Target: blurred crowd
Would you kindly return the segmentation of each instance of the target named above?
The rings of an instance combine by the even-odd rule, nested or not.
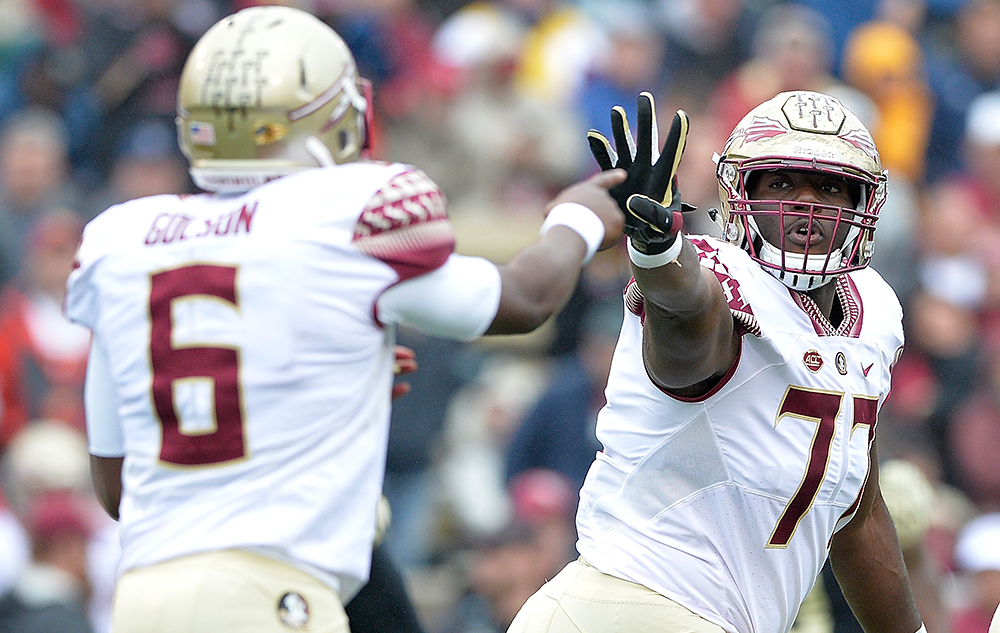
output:
[[[874,264],[903,302],[906,345],[879,421],[879,455],[886,463],[883,490],[896,522],[929,633],[984,633],[1000,598],[1000,387],[1000,0],[344,0],[289,1],[323,18],[344,37],[374,88],[375,158],[418,164],[447,194],[460,251],[502,261],[536,237],[544,203],[560,188],[597,170],[586,146],[586,129],[610,133],[609,108],[620,104],[633,118],[638,91],[652,91],[664,122],[680,107],[691,114],[691,132],[678,183],[684,199],[705,211],[719,204],[713,157],[744,112],[783,89],[812,89],[836,95],[871,128],[890,176],[890,194],[877,225]],[[0,0],[0,484],[0,631],[106,631],[117,550],[114,523],[98,510],[89,487],[82,400],[89,334],[60,315],[65,282],[84,223],[112,204],[140,196],[194,191],[175,141],[175,96],[181,67],[195,41],[217,18],[255,2],[248,0]],[[385,489],[394,516],[385,545],[405,576],[428,633],[501,633],[525,599],[574,556],[577,491],[599,446],[593,430],[622,313],[621,292],[629,275],[627,256],[611,250],[593,260],[566,310],[538,334],[466,345],[401,330],[399,342],[416,350],[420,370],[409,378],[414,391],[394,404]],[[824,575],[797,628],[816,632],[853,631]],[[691,231],[714,232],[715,225],[695,219]]]

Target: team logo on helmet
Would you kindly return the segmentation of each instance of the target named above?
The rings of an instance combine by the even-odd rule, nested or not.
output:
[[[836,99],[817,93],[811,93],[799,92],[794,94],[784,102],[781,110],[787,119],[791,128],[795,130],[814,133],[835,134],[839,133],[846,119],[846,115],[841,105]]]

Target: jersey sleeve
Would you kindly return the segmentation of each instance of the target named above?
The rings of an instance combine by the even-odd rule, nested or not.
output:
[[[102,261],[118,241],[112,229],[116,226],[116,218],[120,208],[131,203],[126,203],[111,208],[89,222],[84,229],[81,241],[74,258],[73,267],[67,281],[63,307],[64,316],[69,320],[94,330],[100,306],[100,294],[96,277]]]
[[[124,455],[124,442],[117,411],[118,407],[117,395],[114,387],[106,353],[95,338],[92,342],[88,362],[85,383],[85,406],[89,453],[99,457],[120,457]]]
[[[447,216],[447,202],[438,185],[419,169],[411,168],[392,177],[371,197],[363,209],[355,226],[352,242],[357,249],[386,263],[399,275],[401,282],[431,271],[443,265],[454,250],[455,236]]]
[[[470,341],[482,336],[496,316],[501,294],[501,279],[499,271],[493,263],[483,258],[452,254],[444,264],[432,272],[392,286],[381,295],[376,304],[378,320],[384,323],[406,323],[429,335],[459,340]]]
[[[84,230],[84,236],[74,258],[72,270],[67,280],[67,286],[63,306],[64,315],[69,321],[80,324],[93,329],[97,311],[97,295],[91,282],[94,270],[94,257],[91,243],[88,239],[88,230]]]

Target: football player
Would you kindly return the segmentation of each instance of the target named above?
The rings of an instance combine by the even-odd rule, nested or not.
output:
[[[623,181],[625,171],[604,172],[564,190],[549,204],[539,239],[499,267],[484,259],[456,255],[444,196],[438,186],[414,166],[365,160],[371,106],[351,53],[336,33],[308,12],[281,6],[247,8],[218,22],[196,44],[180,77],[177,124],[180,144],[201,195],[143,197],[108,209],[87,226],[68,285],[65,314],[93,331],[85,393],[95,489],[109,513],[119,519],[123,551],[113,614],[115,632],[348,632],[344,606],[368,578],[386,451],[393,378],[395,325],[404,321],[432,335],[471,340],[485,334],[527,332],[541,325],[566,302],[592,253],[619,242],[624,216],[606,189]]]
[[[627,211],[625,228],[634,277],[625,291],[625,321],[611,367],[606,405],[597,418],[597,435],[603,445],[582,488],[577,520],[580,557],[528,600],[509,629],[513,632],[787,632],[828,556],[843,592],[868,633],[923,633],[892,522],[881,497],[874,437],[879,409],[889,392],[891,370],[903,347],[901,308],[893,291],[869,265],[876,221],[886,195],[886,176],[870,134],[860,120],[834,97],[812,92],[786,92],[752,109],[735,128],[716,164],[723,204],[715,214],[725,239],[683,234],[683,206],[674,176],[684,149],[689,119],[678,111],[660,155],[657,149],[653,100],[647,92],[639,96],[638,135],[634,143],[622,110],[612,110],[616,153],[604,137],[591,132],[591,147],[602,168],[625,167],[630,177],[611,192]]]

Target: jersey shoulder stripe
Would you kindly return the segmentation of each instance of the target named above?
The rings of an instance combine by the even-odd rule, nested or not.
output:
[[[352,241],[359,250],[388,264],[396,271],[402,281],[439,268],[454,250],[455,236],[447,215],[447,200],[437,184],[419,169],[413,168],[391,177],[369,200],[362,211],[355,226]]]
[[[695,247],[702,267],[712,271],[721,285],[732,315],[742,330],[755,336],[761,336],[760,326],[747,299],[742,294],[739,281],[731,272],[720,256],[720,251],[708,240],[693,237],[689,239]],[[644,320],[644,298],[633,277],[625,288],[625,303],[630,312]]]

